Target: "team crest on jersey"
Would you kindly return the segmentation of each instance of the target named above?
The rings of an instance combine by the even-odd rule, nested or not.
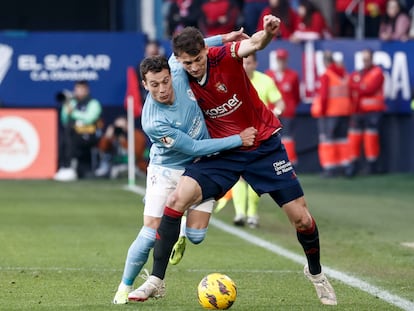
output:
[[[192,90],[190,89],[188,89],[187,92],[188,97],[192,100],[195,101],[196,99],[194,94]]]
[[[174,139],[170,137],[162,137],[160,140],[167,148],[172,146],[174,142]]]
[[[222,93],[227,93],[227,87],[221,82],[217,82],[215,86],[218,91]]]

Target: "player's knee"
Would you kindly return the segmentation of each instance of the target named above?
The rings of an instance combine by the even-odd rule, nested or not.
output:
[[[297,216],[293,221],[293,224],[297,230],[304,231],[305,231],[312,228],[313,224],[313,220],[312,216],[308,213],[302,213],[302,214]]]
[[[176,191],[173,192],[168,196],[167,201],[166,203],[168,207],[173,208],[174,208],[179,200],[179,199],[178,195]]]
[[[205,237],[207,232],[207,228],[199,229],[195,229],[186,227],[186,235],[189,241],[194,244],[199,244],[203,241]]]
[[[174,210],[183,212],[187,209],[190,204],[188,203],[188,199],[180,194],[179,192],[175,191],[174,192],[170,194],[166,202],[168,207],[174,209]]]
[[[288,204],[289,206],[285,209],[289,216],[290,221],[294,225],[297,230],[302,230],[300,231],[306,230],[311,228],[313,224],[313,219],[307,208],[306,202],[303,198],[299,198],[299,199],[293,201]]]

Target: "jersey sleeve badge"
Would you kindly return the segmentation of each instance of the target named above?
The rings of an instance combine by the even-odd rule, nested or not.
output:
[[[169,137],[163,137],[160,139],[161,143],[165,145],[165,147],[169,148],[174,144],[175,140],[173,138]]]

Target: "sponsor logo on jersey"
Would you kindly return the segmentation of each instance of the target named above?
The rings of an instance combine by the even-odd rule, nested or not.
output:
[[[215,86],[218,92],[223,93],[227,93],[227,88],[224,83],[220,82],[217,82]]]
[[[210,109],[204,110],[205,115],[206,115],[211,118],[219,118],[227,115],[233,112],[239,108],[242,104],[242,100],[241,102],[237,97],[237,94],[234,94],[233,96],[224,103],[219,106]]]
[[[12,59],[13,51],[13,50],[10,46],[2,44],[0,44],[0,84],[1,84],[10,68]]]

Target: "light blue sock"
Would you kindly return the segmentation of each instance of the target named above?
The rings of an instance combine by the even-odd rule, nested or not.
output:
[[[147,262],[150,250],[154,247],[155,240],[156,234],[156,230],[148,227],[143,226],[134,242],[133,242],[129,248],[126,260],[123,274],[122,278],[122,282],[126,285],[132,285],[145,263]]]
[[[189,240],[194,244],[197,244],[201,243],[204,239],[207,232],[207,228],[199,229],[195,229],[186,227],[186,235]]]

